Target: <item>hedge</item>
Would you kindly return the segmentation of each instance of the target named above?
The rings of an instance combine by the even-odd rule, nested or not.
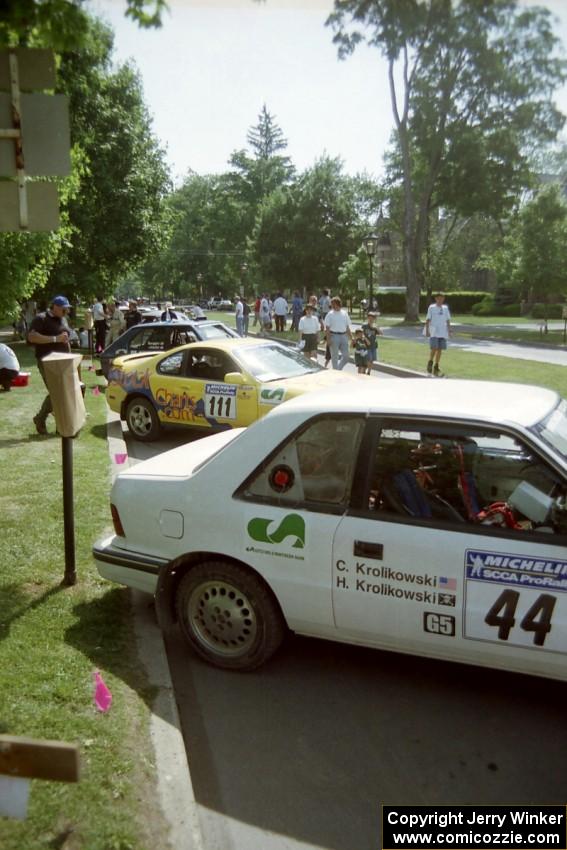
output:
[[[479,292],[471,291],[460,291],[456,292],[445,292],[445,301],[453,314],[471,313],[473,305],[482,300],[486,294],[484,291]],[[405,314],[406,306],[405,294],[397,292],[383,293],[378,292],[377,296],[378,298],[379,310],[384,314]],[[425,313],[431,301],[425,293],[422,293],[420,297],[419,309],[421,313]]]
[[[547,304],[547,318],[550,319],[559,319],[563,318],[563,305],[559,304]],[[532,317],[536,319],[541,319],[545,318],[546,312],[546,305],[539,303],[533,305],[531,313]]]

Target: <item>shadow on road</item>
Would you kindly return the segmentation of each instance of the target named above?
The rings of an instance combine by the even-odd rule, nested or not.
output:
[[[185,650],[176,632],[168,636],[168,651],[197,800],[222,832],[219,815],[328,850],[375,850],[379,845],[379,804],[500,803],[561,803],[567,776],[567,730],[564,721],[565,684],[291,636],[270,665],[253,674],[226,673],[210,667]]]

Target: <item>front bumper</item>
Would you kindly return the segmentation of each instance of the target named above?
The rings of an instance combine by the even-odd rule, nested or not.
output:
[[[120,548],[115,544],[118,538],[114,534],[98,540],[94,545],[92,551],[99,574],[106,579],[153,594],[155,593],[160,569],[168,563],[167,559],[163,559],[142,553],[136,553]]]

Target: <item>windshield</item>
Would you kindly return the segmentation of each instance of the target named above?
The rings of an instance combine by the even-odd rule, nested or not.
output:
[[[567,461],[567,400],[562,400],[556,408],[541,422],[537,424],[534,428],[539,437],[557,452]]]
[[[267,382],[291,378],[322,371],[322,367],[310,360],[294,349],[275,344],[239,349],[233,353],[245,370],[262,382]]]
[[[233,335],[225,328],[221,325],[204,325],[200,324],[197,326],[200,337],[204,340],[223,337],[225,338]]]

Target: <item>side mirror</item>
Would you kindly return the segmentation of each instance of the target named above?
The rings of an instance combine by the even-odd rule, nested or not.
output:
[[[237,372],[230,372],[225,374],[224,379],[224,383],[238,386],[246,384],[246,379],[241,373]]]

